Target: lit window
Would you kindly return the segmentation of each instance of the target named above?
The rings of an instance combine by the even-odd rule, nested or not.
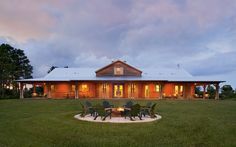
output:
[[[108,86],[108,84],[104,83],[102,85],[102,89],[103,93],[106,93]]]
[[[51,85],[50,89],[51,89],[52,92],[55,91],[55,85]]]
[[[178,85],[175,85],[175,94],[177,95],[179,92]]]
[[[131,92],[133,93],[135,90],[136,85],[135,84],[131,84]]]
[[[149,86],[147,85],[145,85],[145,97],[149,97]]]
[[[181,84],[180,88],[180,92],[183,92],[183,86]]]
[[[124,70],[123,67],[115,67],[114,70],[114,74],[117,75],[123,75],[124,74]]]
[[[76,88],[76,86],[74,85],[71,86],[71,91],[74,92]]]
[[[157,91],[155,92],[160,92],[160,85],[156,85],[155,90]]]
[[[88,85],[86,84],[82,84],[81,89],[82,87],[82,91],[88,91]]]

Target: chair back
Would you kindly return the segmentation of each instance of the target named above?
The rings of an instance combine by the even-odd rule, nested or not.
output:
[[[103,101],[103,107],[106,108],[110,108],[111,105],[110,104],[108,101]]]
[[[85,107],[80,101],[80,104],[82,108],[82,110],[80,116],[83,117],[84,117],[86,112],[85,111]]]
[[[138,104],[134,104],[136,105],[131,106],[131,112],[130,110],[131,116],[139,116],[137,115],[141,112],[140,111],[141,106]]]
[[[125,106],[127,108],[131,108],[133,106],[133,102],[132,101],[128,101]]]
[[[86,107],[92,107],[92,104],[88,101],[85,102]]]
[[[151,107],[151,111],[153,111],[154,112],[156,104],[155,102]]]
[[[155,103],[151,106],[150,113],[151,118],[152,118],[156,117],[155,113],[154,110],[155,112],[156,103]]]
[[[148,102],[146,105],[147,108],[150,108],[152,106],[152,102]]]
[[[95,112],[97,112],[99,116],[105,116],[105,111],[104,107],[100,104],[98,104],[94,106],[95,110]]]

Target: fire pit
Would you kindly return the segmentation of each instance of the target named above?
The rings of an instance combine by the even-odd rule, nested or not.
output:
[[[112,108],[112,117],[119,117],[123,116],[124,110],[124,108],[123,107],[120,107],[116,108]]]

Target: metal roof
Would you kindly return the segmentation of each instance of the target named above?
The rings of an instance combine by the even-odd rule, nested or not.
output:
[[[225,82],[222,80],[217,79],[213,79],[210,77],[199,77],[193,76],[185,70],[182,68],[176,68],[172,69],[168,68],[156,68],[142,69],[143,72],[141,77],[129,76],[112,76],[96,77],[95,73],[96,69],[92,68],[56,68],[44,77],[40,78],[30,79],[16,80],[18,81],[27,82],[31,82],[62,81],[169,81],[176,82],[180,81],[185,82],[192,82],[196,81],[201,82]]]

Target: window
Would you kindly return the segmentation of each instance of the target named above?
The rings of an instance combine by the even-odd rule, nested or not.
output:
[[[122,67],[115,67],[114,70],[114,75],[123,75],[124,73],[124,68]]]
[[[71,91],[74,92],[75,92],[76,88],[76,86],[74,85],[71,86]]]
[[[175,89],[174,92],[175,96],[178,95],[179,92],[178,85],[175,85]]]
[[[53,93],[55,90],[55,85],[51,85],[50,89]]]
[[[160,85],[156,85],[155,90],[156,92],[160,92]]]
[[[131,93],[134,93],[135,89],[135,84],[131,84],[130,87],[131,85]]]
[[[180,89],[181,94],[183,91],[183,86],[181,84]]]
[[[81,86],[81,90],[84,92],[88,91],[88,85],[86,84],[82,84]]]
[[[128,86],[128,96],[129,98],[133,98],[135,95],[136,93],[137,95],[136,88],[136,84],[132,83],[131,82]]]
[[[149,97],[149,85],[145,85],[145,97]]]
[[[105,93],[106,93],[108,85],[107,83],[103,83],[102,86],[102,92]]]
[[[174,92],[174,96],[183,96],[183,85],[175,85]]]

